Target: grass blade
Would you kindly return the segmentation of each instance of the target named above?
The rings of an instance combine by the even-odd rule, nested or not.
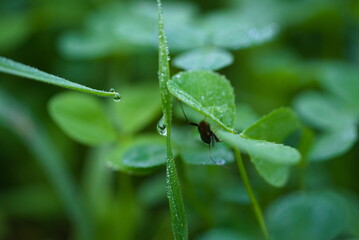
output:
[[[167,129],[166,137],[167,153],[166,171],[167,193],[169,201],[172,225],[175,240],[184,240],[188,239],[188,233],[186,217],[184,205],[180,186],[171,144],[171,129],[172,107],[172,98],[170,92],[168,91],[167,84],[170,78],[168,49],[164,29],[161,1],[157,0],[158,8],[158,19],[159,53],[159,83],[161,95],[162,108],[164,117],[164,122]]]
[[[37,69],[23,64],[0,56],[0,72],[2,72],[22,77],[54,85],[82,92],[93,94],[98,96],[107,97],[113,97],[118,102],[121,98],[120,94],[114,91],[105,91],[93,89],[80,84],[76,83],[70,81],[45,72],[41,71]]]

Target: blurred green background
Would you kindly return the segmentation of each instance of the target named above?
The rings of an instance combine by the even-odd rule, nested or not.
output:
[[[278,107],[292,106],[304,123],[300,143],[288,141],[300,150],[303,156],[302,163],[292,169],[291,176],[286,186],[280,188],[272,187],[260,177],[253,166],[248,164],[249,176],[264,212],[273,239],[324,240],[359,239],[359,195],[357,127],[359,112],[359,3],[355,0],[229,0],[221,1],[164,1],[164,19],[172,62],[172,74],[189,68],[180,64],[179,56],[191,50],[216,48],[225,51],[224,64],[214,68],[230,80],[235,90],[237,109],[236,130],[242,130],[262,115]],[[110,143],[84,142],[63,130],[50,115],[49,101],[55,102],[64,89],[0,73],[0,239],[172,239],[171,226],[165,186],[165,169],[157,167],[140,173],[114,167],[106,157]],[[156,126],[161,116],[157,75],[157,44],[156,1],[64,0],[0,0],[0,55],[82,84],[99,89],[114,88],[124,96],[120,103],[99,99],[118,133],[116,140],[120,145],[132,141],[158,141]],[[190,239],[260,239],[261,235],[239,176],[217,166],[202,166],[185,163],[178,157],[178,165],[188,220]],[[174,141],[180,142],[189,138],[179,134],[193,128],[187,126],[175,100],[174,120],[179,136]],[[202,119],[186,108],[191,119]],[[236,32],[230,32],[232,26],[244,26]]]

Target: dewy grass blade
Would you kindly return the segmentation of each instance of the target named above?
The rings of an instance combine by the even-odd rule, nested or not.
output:
[[[159,77],[159,83],[161,95],[162,107],[164,118],[164,122],[167,129],[166,139],[167,149],[166,175],[167,187],[167,193],[169,201],[172,225],[175,240],[184,240],[188,239],[188,233],[186,217],[184,205],[180,186],[171,145],[171,129],[172,107],[172,101],[170,92],[168,91],[167,84],[170,78],[169,65],[169,57],[164,28],[161,1],[157,0],[158,10],[158,26],[159,48],[159,69],[158,73]]]
[[[120,94],[113,90],[107,91],[98,90],[90,88],[80,84],[76,83],[70,81],[39,70],[37,69],[23,64],[0,56],[0,72],[2,72],[30,79],[66,88],[92,94],[99,96],[106,97],[113,97],[115,101],[119,101],[121,98]]]

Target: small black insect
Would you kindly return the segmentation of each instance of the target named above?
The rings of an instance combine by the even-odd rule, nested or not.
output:
[[[189,121],[183,109],[182,103],[180,103],[182,111],[185,117],[188,124],[192,125],[197,127],[202,141],[205,143],[209,145],[209,153],[210,153],[211,147],[211,146],[214,147],[216,142],[221,142],[212,130],[211,131],[210,124],[204,120],[202,120],[199,124],[195,123]],[[221,165],[216,162],[216,161],[212,159],[211,154],[210,154],[210,158],[212,162],[213,162],[217,165]]]
[[[186,117],[188,124],[192,125],[197,127],[202,141],[207,144],[208,144],[213,147],[214,147],[215,143],[217,142],[221,142],[211,129],[209,123],[203,120],[199,124],[190,122],[188,121],[187,117]]]

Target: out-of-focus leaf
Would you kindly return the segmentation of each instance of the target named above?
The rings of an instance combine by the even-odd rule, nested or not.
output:
[[[68,58],[75,59],[90,59],[103,57],[107,56],[109,52],[117,52],[117,50],[121,50],[121,48],[114,44],[115,40],[109,37],[102,37],[97,34],[71,32],[67,32],[61,36],[58,46],[62,55]],[[118,45],[121,46],[121,44]]]
[[[49,136],[44,128],[45,124],[33,117],[31,113],[27,107],[20,104],[8,94],[0,88],[0,124],[4,124],[17,134],[42,168],[58,193],[75,230],[78,234],[79,238],[91,240],[93,235],[93,228],[83,204],[80,198],[74,181],[66,168],[64,159]],[[26,206],[27,210],[31,210],[31,204],[23,204],[27,197],[21,195],[21,203],[14,204],[18,206]],[[32,195],[27,192],[27,196]],[[1,207],[4,205],[0,203]]]
[[[309,124],[323,131],[316,139],[309,153],[308,158],[312,161],[324,161],[338,156],[349,150],[357,140],[356,117],[348,111],[343,109],[343,105],[336,99],[330,96],[314,92],[305,92],[297,97],[294,103],[294,106],[297,110],[300,116]]]
[[[174,60],[174,65],[182,69],[189,70],[216,70],[220,69],[229,65],[233,62],[233,58],[231,54],[224,50],[216,48],[200,48],[183,53],[177,56]]]
[[[355,126],[348,126],[338,130],[326,132],[319,136],[316,140],[309,154],[309,159],[312,161],[323,161],[339,156],[347,151],[353,146],[357,139],[357,130]]]
[[[318,77],[323,86],[330,92],[344,100],[347,106],[345,106],[353,111],[359,116],[359,93],[359,70],[358,66],[349,64],[342,62],[329,62],[327,63],[323,63],[320,67],[319,65]]]
[[[60,201],[47,187],[43,186],[30,186],[32,185],[20,188],[9,191],[2,192],[1,196],[0,204],[5,208],[8,215],[13,217],[24,218],[31,218],[29,219],[37,218],[41,219],[42,218],[46,219],[53,214],[55,215],[61,205]],[[33,206],[30,208],[27,206]]]
[[[83,59],[104,57],[113,55],[133,53],[141,52],[151,50],[155,50],[157,43],[156,27],[157,15],[156,4],[153,2],[137,1],[126,4],[117,2],[108,4],[96,10],[87,18],[86,23],[81,31],[71,32],[67,32],[61,37],[59,46],[62,54],[67,57],[75,59]],[[174,2],[164,4],[165,11],[164,13],[166,21],[165,28],[168,36],[168,40],[171,50],[186,50],[203,45],[205,36],[201,33],[192,21],[193,15],[196,11],[196,7],[193,4],[181,2]]]
[[[7,228],[5,224],[5,215],[2,210],[1,208],[0,213],[0,238],[4,238],[4,237],[6,234]]]
[[[238,10],[229,11],[217,12],[209,16],[205,21],[207,30],[210,34],[210,41],[214,46],[232,49],[236,49],[245,48],[258,45],[273,39],[277,34],[279,30],[279,27],[277,23],[273,21],[269,21],[260,19],[263,15],[256,14],[256,19],[249,15],[244,15]]]
[[[200,235],[200,236],[194,239],[199,240],[220,240],[218,239],[225,240],[239,240],[237,239],[246,240],[250,240],[253,238],[248,237],[243,234],[233,230],[229,229],[212,229]]]
[[[272,238],[278,240],[304,240],[325,240],[332,239],[338,235],[343,229],[345,221],[345,215],[342,203],[334,193],[330,192],[316,192],[302,193],[294,193],[283,197],[271,205],[266,213],[269,230]]]
[[[78,93],[70,92],[64,92],[52,98],[49,103],[49,112],[54,120],[66,134],[75,140],[85,144],[94,145],[100,145],[115,140],[116,136],[116,132],[114,128],[111,124],[108,118],[101,102],[95,97]]]
[[[141,85],[129,86],[123,88],[123,99],[120,104],[113,102],[111,105],[112,111],[116,119],[115,120],[121,130],[127,133],[132,133],[136,132],[140,130],[156,119],[160,114],[161,109],[161,105],[159,96],[158,87],[149,84]]]
[[[354,116],[347,111],[343,110],[343,108],[339,101],[330,96],[316,92],[305,92],[300,95],[295,99],[294,106],[302,118],[309,124],[314,126],[319,129],[334,129],[339,130],[347,126],[353,126],[356,120],[355,120]]]
[[[19,14],[13,14],[8,16],[5,14],[0,17],[0,27],[1,31],[0,38],[0,52],[2,52],[13,49],[23,42],[27,38],[31,31],[31,26],[29,26],[28,17],[26,13]]]
[[[242,132],[242,136],[248,138],[255,139],[259,139],[278,143],[282,143],[289,134],[296,130],[300,127],[300,123],[295,113],[291,109],[287,108],[280,108],[273,111],[267,115],[263,117],[255,123],[246,129]]]
[[[189,164],[204,165],[223,165],[234,161],[234,157],[232,152],[229,148],[222,144],[216,144],[214,148],[209,151],[208,146],[202,142],[196,144],[184,149],[181,154],[184,161]]]
[[[248,105],[244,104],[241,104],[237,105],[235,117],[235,123],[234,125],[236,130],[241,131],[242,131],[248,127],[253,124],[260,118],[258,114]]]
[[[208,71],[190,71],[188,72],[182,72],[175,75],[167,84],[170,92],[181,101],[187,104],[197,111],[209,117],[220,125],[228,130],[232,130],[234,122],[234,118],[235,106],[233,89],[229,81],[216,73]]]
[[[222,143],[218,143],[209,149],[209,146],[202,141],[197,130],[194,126],[188,125],[187,127],[177,128],[179,127],[173,129],[173,136],[172,140],[177,154],[181,155],[184,161],[189,164],[202,165],[222,165],[230,163],[234,161],[234,157],[231,149],[229,149],[226,145]]]
[[[138,190],[138,200],[143,204],[146,206],[153,207],[163,203],[166,201],[166,185],[165,176],[163,175],[154,175],[154,176],[142,183]]]
[[[160,166],[165,164],[167,156],[165,143],[163,138],[157,135],[152,135],[146,136],[137,136],[133,141],[129,141],[120,143],[111,150],[105,160],[106,164],[111,168],[115,170],[120,170],[132,174],[141,175],[150,173],[157,169]]]

